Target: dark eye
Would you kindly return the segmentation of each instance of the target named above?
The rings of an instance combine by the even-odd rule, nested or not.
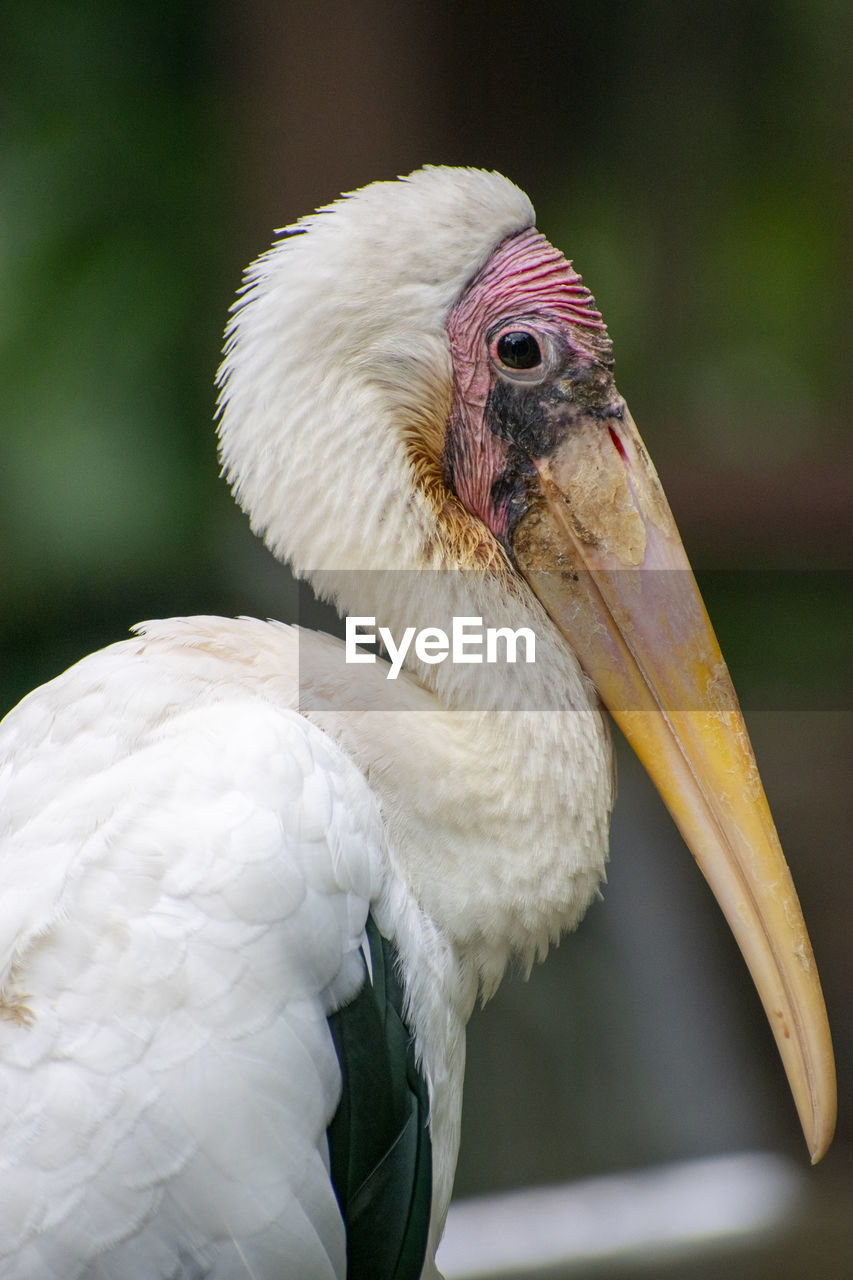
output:
[[[495,352],[500,362],[511,370],[532,370],[542,363],[542,355],[538,341],[531,333],[523,330],[511,330],[501,335],[496,344]]]

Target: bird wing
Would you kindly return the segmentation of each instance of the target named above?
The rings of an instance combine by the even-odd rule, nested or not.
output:
[[[432,1147],[430,1135],[428,1087],[418,1064],[414,1040],[406,1020],[406,997],[401,978],[401,959],[394,945],[382,936],[371,915],[366,922],[371,976],[352,1001],[328,1018],[343,1073],[342,1099],[328,1132],[332,1177],[346,1226],[348,1280],[419,1280],[425,1260],[432,1204]]]
[[[7,1278],[167,1276],[334,1278],[346,1274],[344,1228],[329,1178],[326,1131],[340,1099],[340,1071],[326,1015],[353,996],[365,974],[361,950],[369,904],[379,893],[383,872],[380,816],[365,778],[327,736],[294,711],[292,631],[271,623],[188,619],[148,625],[143,635],[93,655],[24,700],[0,726],[0,1083],[4,1103],[0,1147],[0,1271]]]

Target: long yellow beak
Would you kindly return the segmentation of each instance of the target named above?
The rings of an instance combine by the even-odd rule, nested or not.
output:
[[[624,402],[618,401],[604,414],[579,414],[548,456],[534,460],[540,491],[515,530],[513,549],[520,568],[574,652],[654,782],[722,908],[747,963],[776,1038],[813,1162],[825,1153],[835,1128],[836,1094],[833,1052],[820,982],[797,895],[778,840],[734,689],[659,481]]]

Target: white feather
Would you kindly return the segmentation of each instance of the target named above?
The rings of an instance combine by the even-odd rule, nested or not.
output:
[[[231,646],[216,648],[216,626],[178,624],[96,654],[29,698],[6,720],[0,741],[3,775],[2,941],[6,959],[5,1018],[0,1019],[0,1076],[4,1101],[0,1251],[4,1277],[78,1276],[109,1248],[108,1275],[125,1276],[125,1254],[174,1259],[189,1239],[214,1276],[281,1275],[282,1259],[328,1255],[330,1277],[343,1265],[343,1229],[326,1170],[325,1133],[340,1092],[337,1062],[325,1019],[330,1005],[351,994],[361,975],[356,959],[369,902],[381,893],[380,826],[375,799],[360,773],[322,733],[288,708],[292,697],[281,697],[288,633],[259,623],[224,624]],[[320,1273],[288,1261],[293,1277]]]
[[[424,542],[435,533],[435,518],[413,486],[404,446],[404,430],[427,409],[449,403],[452,368],[444,320],[460,293],[503,239],[533,224],[534,211],[526,195],[500,174],[435,167],[419,170],[403,181],[371,184],[298,223],[250,268],[228,330],[228,343],[220,374],[220,437],[224,467],[256,531],[301,574],[317,570],[422,569]],[[359,476],[372,478],[353,510],[352,487]],[[322,518],[318,518],[318,479],[322,479]]]

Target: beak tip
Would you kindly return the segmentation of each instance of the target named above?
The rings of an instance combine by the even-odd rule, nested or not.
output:
[[[820,1162],[826,1154],[832,1142],[834,1134],[836,1117],[834,1105],[832,1112],[817,1122],[815,1130],[808,1141],[812,1167]]]
[[[801,1113],[804,1134],[809,1151],[812,1165],[816,1165],[826,1154],[832,1142],[836,1125],[837,1111],[837,1087],[834,1062],[828,1028],[826,1025],[824,1042],[825,1052],[821,1060],[817,1061],[815,1073],[811,1076],[807,1094]]]

